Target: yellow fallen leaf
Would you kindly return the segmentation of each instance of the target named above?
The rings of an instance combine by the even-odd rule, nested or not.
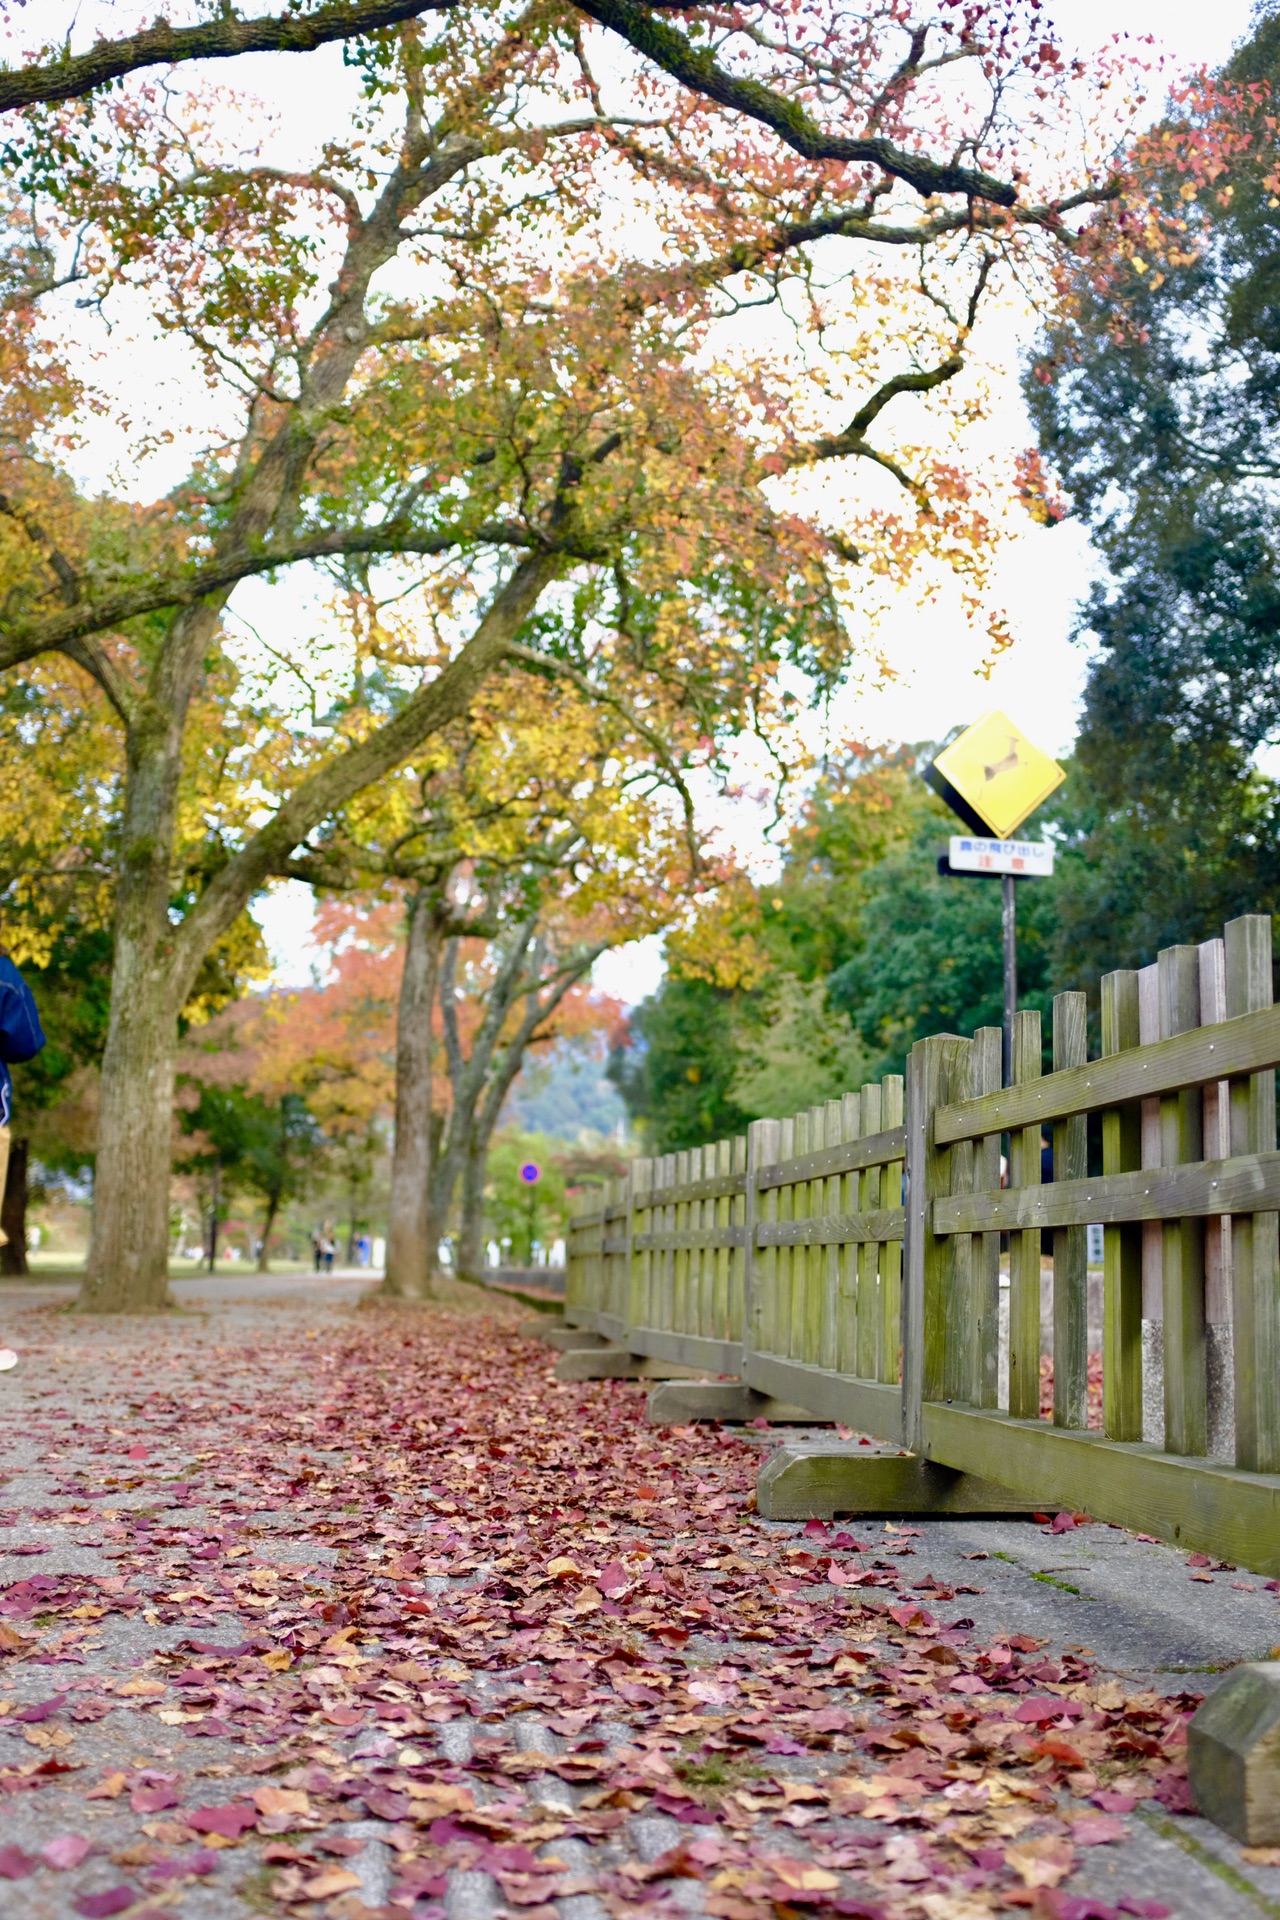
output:
[[[338,1630],[327,1638],[322,1644],[321,1651],[325,1653],[335,1653],[343,1650],[359,1629],[349,1626]]]
[[[27,1743],[43,1750],[64,1748],[73,1742],[74,1736],[70,1731],[62,1728],[48,1728],[37,1726],[24,1728],[24,1737]]]
[[[1259,1866],[1272,1867],[1280,1866],[1280,1847],[1246,1847],[1241,1848],[1241,1858],[1250,1864]]]
[[[87,1604],[71,1609],[68,1617],[73,1619],[86,1620],[100,1619],[106,1615],[108,1609],[95,1605]]]
[[[165,1725],[172,1726],[198,1722],[207,1716],[201,1711],[172,1708],[163,1708],[158,1710],[156,1717]]]
[[[795,1860],[772,1855],[768,1863],[771,1873],[787,1887],[799,1891],[813,1892],[836,1891],[840,1885],[839,1877],[833,1872]]]
[[[308,1898],[316,1900],[325,1899],[337,1894],[361,1888],[362,1883],[358,1875],[346,1868],[333,1868],[324,1870],[303,1884],[303,1891]]]
[[[115,1688],[115,1693],[119,1696],[152,1697],[161,1695],[167,1690],[163,1682],[136,1678],[122,1683]]]
[[[1043,1837],[1023,1842],[1006,1849],[1006,1863],[1016,1871],[1028,1888],[1054,1887],[1071,1872],[1075,1862],[1075,1851],[1067,1841],[1055,1836]]]
[[[581,1571],[576,1562],[565,1556],[556,1556],[548,1564],[547,1573],[554,1578],[581,1577]]]
[[[473,1791],[468,1787],[432,1782],[408,1780],[403,1783],[403,1790],[409,1797],[432,1811],[442,1813],[474,1810]]]
[[[289,1670],[292,1665],[292,1656],[286,1649],[274,1649],[261,1656],[261,1663],[271,1671],[282,1672]]]
[[[310,1811],[309,1795],[306,1790],[281,1788],[265,1785],[255,1790],[251,1797],[259,1812],[265,1815],[284,1814],[308,1815]]]
[[[116,1772],[106,1776],[88,1791],[85,1799],[116,1799],[126,1786],[126,1773]]]

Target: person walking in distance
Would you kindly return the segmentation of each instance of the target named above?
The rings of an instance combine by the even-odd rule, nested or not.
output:
[[[33,996],[21,973],[4,948],[0,945],[0,1195],[3,1194],[9,1155],[13,1094],[10,1066],[30,1060],[43,1049],[46,1042]],[[4,1244],[6,1237],[0,1228],[0,1244]]]

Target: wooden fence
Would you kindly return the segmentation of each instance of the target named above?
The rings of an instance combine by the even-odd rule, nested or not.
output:
[[[754,1122],[745,1138],[637,1163],[576,1214],[569,1236],[566,1317],[641,1355],[721,1374],[1057,1509],[1070,1506],[1280,1575],[1280,1154],[1276,1150],[1275,1068],[1280,1064],[1280,1007],[1273,1006],[1271,918],[1252,914],[1229,923],[1222,939],[1164,950],[1152,967],[1110,974],[1102,983],[1101,1058],[1087,1059],[1085,996],[1066,992],[1053,1001],[1052,1072],[1043,1073],[1039,1014],[1016,1016],[1010,1086],[1001,1086],[1001,1033],[930,1036],[912,1048],[907,1071],[786,1120]],[[1104,1225],[1101,1424],[1090,1425],[1086,1227]],[[1086,1120],[1101,1116],[1102,1173],[1089,1175]],[[1053,1411],[1040,1417],[1041,1352],[1053,1351]],[[1042,1326],[1041,1248],[1052,1239],[1052,1289]],[[1041,1185],[1041,1131],[1052,1135],[1054,1180]]]

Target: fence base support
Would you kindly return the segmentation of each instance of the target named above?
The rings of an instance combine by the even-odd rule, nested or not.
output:
[[[632,1353],[626,1347],[600,1344],[590,1348],[582,1347],[563,1351],[555,1369],[555,1378],[563,1383],[603,1379],[697,1379],[697,1370],[666,1361]]]
[[[1280,1662],[1244,1664],[1234,1669],[1196,1711],[1188,1730],[1188,1775],[1195,1803],[1206,1816],[1246,1845],[1272,1847],[1280,1843]]]
[[[997,1515],[1021,1514],[1033,1511],[1034,1503],[1000,1485],[876,1443],[870,1445],[797,1442],[782,1445],[761,1467],[757,1483],[758,1512],[765,1519],[786,1520],[872,1514]]]
[[[810,1412],[778,1400],[739,1381],[673,1380],[657,1386],[650,1392],[646,1407],[646,1420],[651,1426],[682,1425],[700,1421],[744,1423],[761,1418],[774,1423],[817,1425],[816,1417]]]
[[[537,1318],[520,1324],[519,1332],[523,1337],[535,1339],[561,1352],[579,1349],[596,1349],[604,1347],[607,1343],[599,1333],[571,1325],[562,1318]]]

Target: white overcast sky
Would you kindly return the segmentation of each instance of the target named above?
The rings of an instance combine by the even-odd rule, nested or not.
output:
[[[1071,522],[1049,531],[1030,526],[1002,563],[999,585],[1018,644],[994,665],[989,679],[981,679],[982,637],[969,632],[955,610],[941,605],[921,609],[909,603],[880,637],[898,672],[894,683],[883,690],[842,694],[832,715],[835,735],[878,743],[930,739],[996,705],[1004,708],[1040,744],[1053,753],[1068,749],[1074,734],[1085,658],[1070,636],[1074,608],[1087,584],[1092,564],[1089,544]],[[1050,8],[1064,39],[1085,53],[1117,34],[1151,37],[1174,66],[1219,65],[1249,29],[1250,0],[1061,0]],[[344,76],[336,53],[308,56],[265,56],[235,63],[234,80],[279,108],[286,124],[310,131],[317,97],[344,92]],[[22,11],[0,0],[0,17],[28,37],[33,26],[41,38],[70,30],[77,45],[97,29],[119,31],[136,8],[131,0],[38,0]],[[310,899],[306,889],[292,884],[257,910],[273,949],[281,981],[300,982],[310,971]],[[651,991],[661,972],[660,943],[648,941],[602,959],[594,976],[601,988],[632,1003]],[[1011,371],[998,422],[1013,449],[1030,443],[1031,435]],[[759,822],[740,813],[725,825],[744,854],[760,859]],[[221,66],[210,69],[230,81],[232,71]]]

